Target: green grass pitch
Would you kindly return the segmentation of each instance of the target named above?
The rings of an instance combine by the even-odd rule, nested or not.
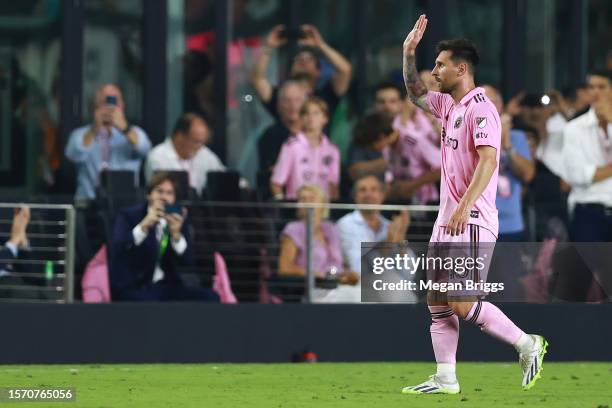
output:
[[[166,408],[191,407],[254,407],[277,408],[306,407],[388,408],[453,407],[471,408],[530,407],[612,408],[612,363],[545,363],[542,378],[531,391],[523,391],[520,386],[521,374],[518,363],[459,363],[458,372],[463,392],[458,395],[403,395],[399,392],[403,386],[416,384],[426,379],[435,367],[433,363],[317,363],[313,364],[280,364],[96,365],[0,366],[0,387],[75,387],[77,398],[75,402],[20,403],[2,404],[17,407],[93,407],[162,407]]]

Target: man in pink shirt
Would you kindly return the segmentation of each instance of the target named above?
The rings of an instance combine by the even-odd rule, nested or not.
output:
[[[439,92],[428,91],[418,75],[415,60],[416,47],[422,38],[427,24],[427,16],[421,15],[403,45],[403,74],[409,97],[417,106],[442,120],[442,156],[440,209],[431,240],[434,247],[440,243],[469,243],[475,252],[486,243],[491,247],[496,240],[498,229],[497,209],[495,205],[501,137],[501,127],[499,115],[482,88],[476,88],[474,82],[474,70],[479,61],[478,51],[470,41],[463,39],[444,41],[438,44],[436,61],[432,73],[439,86]],[[525,390],[531,388],[540,376],[547,343],[542,336],[525,334],[500,309],[476,296],[453,298],[452,293],[443,293],[431,290],[428,294],[428,304],[432,317],[430,330],[438,371],[427,381],[415,386],[406,387],[401,391],[406,394],[457,394],[461,390],[455,374],[456,352],[459,334],[459,317],[478,325],[482,331],[514,346],[518,352],[523,375],[522,385]],[[457,268],[448,275],[461,275]]]
[[[419,123],[408,117],[402,112],[393,120],[393,128],[399,132],[399,137],[397,142],[385,152],[394,180],[418,180],[422,177],[428,177],[431,181],[420,186],[413,196],[413,202],[417,204],[425,204],[438,201],[439,196],[435,181],[439,180],[441,163],[440,150],[438,146],[433,144],[428,138],[429,133],[434,130],[427,118],[423,118],[427,124]]]

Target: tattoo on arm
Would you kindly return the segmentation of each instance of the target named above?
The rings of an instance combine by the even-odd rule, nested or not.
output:
[[[420,79],[419,75],[416,68],[415,56],[411,55],[405,54],[403,64],[403,75],[405,84],[409,98],[415,105],[428,112],[431,112],[427,105],[426,98],[427,90],[424,84]]]

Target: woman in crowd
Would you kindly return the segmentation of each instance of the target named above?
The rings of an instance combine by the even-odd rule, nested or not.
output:
[[[312,228],[313,236],[313,268],[317,277],[324,277],[328,275],[337,277],[340,283],[355,285],[358,281],[358,274],[344,270],[344,264],[342,255],[340,235],[335,224],[327,220],[329,208],[315,208],[313,212],[313,224]],[[281,234],[281,245],[278,263],[280,276],[304,276],[306,272],[306,209],[300,208],[297,213],[298,220],[290,222],[286,225]],[[304,185],[297,191],[298,203],[312,203],[327,204],[328,200],[323,190],[316,185]]]

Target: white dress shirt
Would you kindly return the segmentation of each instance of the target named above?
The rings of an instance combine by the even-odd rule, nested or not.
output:
[[[607,123],[607,133],[600,127],[598,119],[592,107],[588,112],[569,122],[564,131],[564,141],[563,156],[566,174],[566,180],[573,186],[568,199],[568,204],[571,213],[576,203],[594,203],[612,207],[612,177],[598,182],[593,182],[593,178],[597,168],[612,164],[612,123]]]
[[[543,162],[550,171],[557,176],[564,179],[565,167],[563,156],[564,130],[568,122],[561,113],[557,113],[548,119],[546,125],[547,137],[539,143],[536,152],[536,157],[542,162]]]
[[[217,155],[206,146],[202,146],[193,158],[189,160],[184,160],[179,157],[175,149],[171,138],[167,138],[166,141],[154,147],[148,155],[145,167],[145,177],[147,181],[151,178],[154,172],[159,170],[176,171],[188,171],[190,186],[194,188],[199,194],[206,187],[207,179],[207,173],[211,171],[225,171],[226,169]]]
[[[137,247],[142,244],[148,235],[138,223],[132,231],[134,242]],[[182,234],[178,241],[170,240],[173,248],[177,255],[182,255],[187,248],[187,242]],[[162,236],[167,224],[167,220],[162,218],[155,226],[155,233],[157,242],[161,242]],[[152,281],[154,283],[164,278],[164,273],[158,262],[155,269]]]
[[[337,220],[337,226],[340,232],[341,238],[342,248],[345,260],[349,267],[349,270],[359,273],[361,272],[361,242],[383,242],[387,240],[388,228],[390,221],[379,214],[380,226],[377,232],[370,228],[360,211],[356,210]]]

